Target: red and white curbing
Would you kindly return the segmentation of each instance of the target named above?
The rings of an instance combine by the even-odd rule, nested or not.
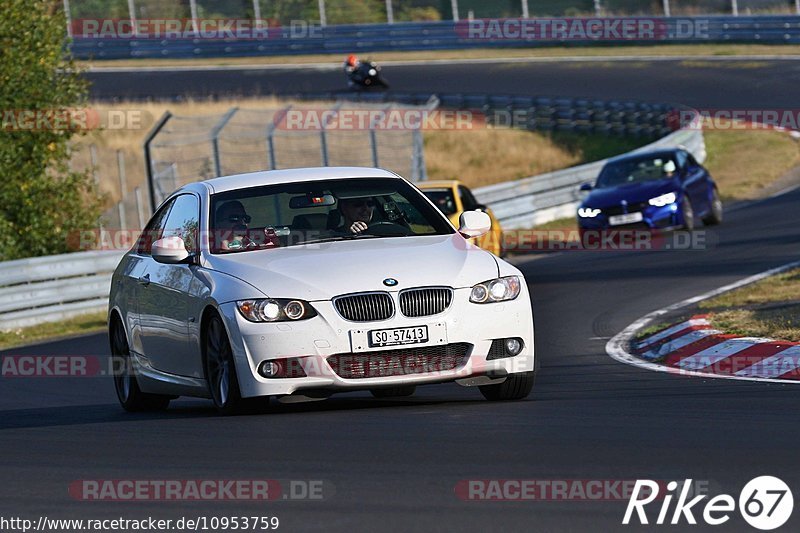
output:
[[[617,361],[649,370],[692,376],[794,384],[800,382],[800,343],[731,335],[712,328],[705,315],[696,315],[685,321],[665,328],[637,342],[633,341],[637,333],[663,315],[800,266],[800,261],[795,261],[677,303],[651,313],[637,320],[611,339],[606,346],[607,353]]]
[[[762,338],[742,337],[726,334],[712,328],[705,315],[697,315],[687,321],[667,327],[637,342],[633,347],[633,353],[648,361],[657,361],[679,373],[687,371],[718,375],[787,380],[800,380],[800,343],[793,343]]]

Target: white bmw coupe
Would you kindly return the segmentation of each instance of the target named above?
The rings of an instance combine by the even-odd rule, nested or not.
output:
[[[211,398],[219,411],[232,414],[252,402],[275,396],[281,402],[319,400],[341,391],[368,390],[376,397],[409,396],[417,385],[455,381],[462,386],[477,386],[488,400],[520,400],[530,393],[534,379],[534,347],[532,309],[526,282],[517,268],[466,241],[490,230],[489,216],[476,210],[463,213],[458,231],[416,187],[396,174],[381,169],[328,167],[261,172],[218,178],[186,185],[172,194],[157,210],[133,248],[124,255],[112,278],[108,322],[117,396],[125,410],[163,409],[178,395]]]

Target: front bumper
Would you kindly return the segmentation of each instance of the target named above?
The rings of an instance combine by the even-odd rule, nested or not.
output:
[[[286,395],[307,390],[328,389],[332,392],[373,388],[384,386],[421,384],[458,380],[475,376],[511,374],[532,371],[534,367],[534,344],[532,311],[527,287],[523,283],[520,295],[513,301],[488,304],[476,304],[469,302],[470,289],[455,289],[451,305],[445,312],[428,317],[408,318],[399,313],[387,320],[376,322],[350,322],[340,316],[330,301],[311,302],[319,316],[298,322],[264,323],[249,322],[240,315],[234,303],[222,304],[219,309],[226,323],[233,350],[242,397]],[[455,368],[398,375],[350,379],[341,377],[329,363],[328,358],[334,355],[364,355],[392,352],[400,354],[411,349],[467,342],[469,347],[464,358]],[[353,331],[417,326],[430,325],[429,330],[445,333],[434,336],[426,343],[375,349],[355,346]],[[298,358],[307,376],[298,378],[265,378],[256,371],[263,361],[284,358]],[[493,339],[515,337],[523,339],[523,350],[516,356],[487,360]],[[397,308],[397,293],[390,293],[395,301]]]
[[[578,223],[580,228],[586,230],[595,230],[618,229],[622,230],[635,229],[668,230],[680,227],[684,224],[679,201],[662,207],[648,206],[641,210],[642,216],[641,222],[621,225],[610,225],[609,216],[604,212],[593,218],[586,218],[578,217]]]

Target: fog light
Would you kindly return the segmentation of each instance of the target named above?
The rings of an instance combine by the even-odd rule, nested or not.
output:
[[[509,338],[505,340],[505,348],[507,353],[512,356],[516,356],[521,352],[522,348],[522,343],[521,339],[515,338]]]
[[[294,378],[307,377],[301,362],[301,358],[287,358],[285,359],[280,359],[264,361],[258,367],[258,373],[262,376],[268,378]]]
[[[267,378],[271,378],[280,377],[283,372],[283,365],[278,361],[263,361],[259,367],[258,371],[260,375]]]

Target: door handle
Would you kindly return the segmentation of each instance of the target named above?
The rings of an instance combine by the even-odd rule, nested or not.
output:
[[[150,278],[149,274],[145,274],[145,275],[138,278],[138,282],[142,285],[146,287],[150,284]]]

